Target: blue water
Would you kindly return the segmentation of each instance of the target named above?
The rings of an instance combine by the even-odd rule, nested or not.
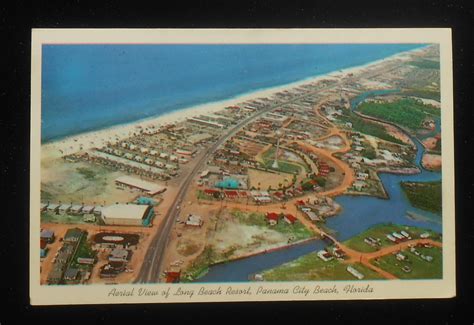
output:
[[[416,138],[412,137],[417,149],[415,163],[420,169],[420,174],[411,175],[380,174],[380,178],[389,196],[389,200],[363,196],[341,196],[336,198],[336,202],[342,205],[343,211],[336,216],[326,219],[326,226],[335,232],[334,236],[342,242],[378,224],[385,223],[401,224],[420,227],[433,230],[442,233],[442,227],[441,216],[412,207],[406,197],[400,186],[400,181],[436,181],[441,179],[441,173],[424,170],[421,166],[421,161],[424,149],[422,145]],[[312,252],[325,248],[326,243],[320,240],[316,240],[304,244],[291,247],[286,249],[214,266],[210,270],[205,276],[196,281],[203,282],[235,282],[248,281],[249,276],[280,265]],[[356,108],[358,104],[370,96],[388,94],[397,90],[390,90],[386,91],[373,91],[362,94],[351,102],[352,109]],[[406,216],[408,212],[413,212],[423,217],[415,220]],[[441,128],[437,120],[437,131]]]
[[[401,52],[425,46],[424,44],[373,44],[337,45],[299,45],[42,45],[42,142],[91,130],[159,115],[178,109],[208,102],[226,99],[252,91],[285,84],[334,71],[363,64]]]
[[[235,179],[231,178],[227,178],[222,181],[218,182],[215,186],[218,188],[233,189],[237,189],[239,186],[239,181]]]
[[[140,205],[147,205],[154,206],[158,203],[156,201],[150,198],[146,197],[140,197],[136,199],[136,203]]]

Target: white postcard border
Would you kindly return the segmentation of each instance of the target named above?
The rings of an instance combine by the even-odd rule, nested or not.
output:
[[[325,300],[382,299],[409,298],[448,298],[456,295],[455,271],[454,158],[452,64],[451,30],[447,28],[428,28],[424,29],[32,29],[31,85],[30,212],[30,301],[32,305],[102,304],[119,303],[157,303],[190,302]],[[203,43],[207,44],[230,43],[236,44],[243,43],[297,43],[301,44],[322,43],[440,43],[442,126],[443,130],[442,161],[443,209],[443,280],[390,280],[370,281],[268,282],[193,284],[132,284],[110,285],[43,286],[40,282],[39,234],[40,224],[39,208],[40,202],[41,102],[41,45],[46,44],[77,44],[111,43],[137,44],[152,43]],[[287,289],[289,293],[258,293],[260,287],[278,291]],[[216,294],[198,295],[200,288],[215,290]],[[194,290],[193,295],[176,295],[178,289],[184,291]],[[242,293],[226,294],[229,287]],[[323,292],[315,293],[317,286]],[[146,291],[149,295],[139,295]],[[221,294],[216,293],[220,287]],[[244,293],[249,289],[252,293]]]

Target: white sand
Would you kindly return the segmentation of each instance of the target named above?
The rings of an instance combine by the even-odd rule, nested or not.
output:
[[[115,126],[95,131],[88,132],[68,137],[42,145],[42,158],[46,157],[51,158],[58,157],[74,153],[81,150],[85,150],[96,147],[101,147],[107,144],[107,142],[114,142],[119,141],[131,136],[134,132],[138,131],[139,127],[144,129],[151,126],[159,127],[164,125],[181,121],[193,116],[215,112],[221,110],[227,106],[235,105],[245,101],[265,97],[269,97],[277,92],[306,84],[313,83],[324,79],[341,78],[352,72],[356,77],[357,74],[393,60],[409,60],[411,55],[424,51],[426,48],[416,49],[396,54],[392,56],[363,65],[340,70],[323,75],[312,77],[296,82],[280,86],[265,89],[242,95],[229,99],[190,107],[154,117]]]

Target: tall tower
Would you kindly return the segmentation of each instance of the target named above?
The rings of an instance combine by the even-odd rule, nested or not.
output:
[[[276,131],[275,134],[275,135],[277,138],[277,144],[275,153],[275,157],[274,161],[272,165],[272,168],[277,169],[279,168],[278,161],[279,144],[281,135],[280,131]]]

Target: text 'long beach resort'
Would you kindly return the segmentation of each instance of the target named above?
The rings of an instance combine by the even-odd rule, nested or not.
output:
[[[140,115],[140,105],[136,105],[133,122],[108,123],[99,111],[95,118],[77,116],[63,124],[77,124],[86,131],[44,139],[41,148],[41,179],[40,282],[45,285],[205,282],[366,280],[413,279],[443,279],[442,261],[441,150],[440,50],[438,45],[427,44],[385,54],[353,67],[345,64],[321,75],[318,71],[324,64],[324,58],[312,63],[313,73],[284,84],[256,83],[220,101],[196,101],[197,105],[187,109],[174,108],[165,113]],[[52,132],[52,116],[47,110],[58,109],[45,89],[42,110],[43,133]],[[186,80],[181,84],[198,94],[212,76],[205,67],[195,67],[202,72],[202,80]],[[89,71],[88,64],[63,72],[73,79],[84,77]],[[238,57],[230,57],[224,64],[235,65],[234,76],[238,79],[245,75]],[[52,83],[47,74],[54,71],[54,59],[43,67],[44,82]],[[80,104],[90,95],[79,86]],[[117,97],[130,92],[117,86]],[[56,84],[70,92],[71,83]],[[165,98],[166,89],[152,89]],[[130,73],[130,78],[141,79],[142,75]],[[108,58],[120,64],[121,56]],[[68,115],[68,107],[61,106],[63,113]],[[298,56],[286,59],[298,63]],[[105,125],[102,130],[93,125]]]

